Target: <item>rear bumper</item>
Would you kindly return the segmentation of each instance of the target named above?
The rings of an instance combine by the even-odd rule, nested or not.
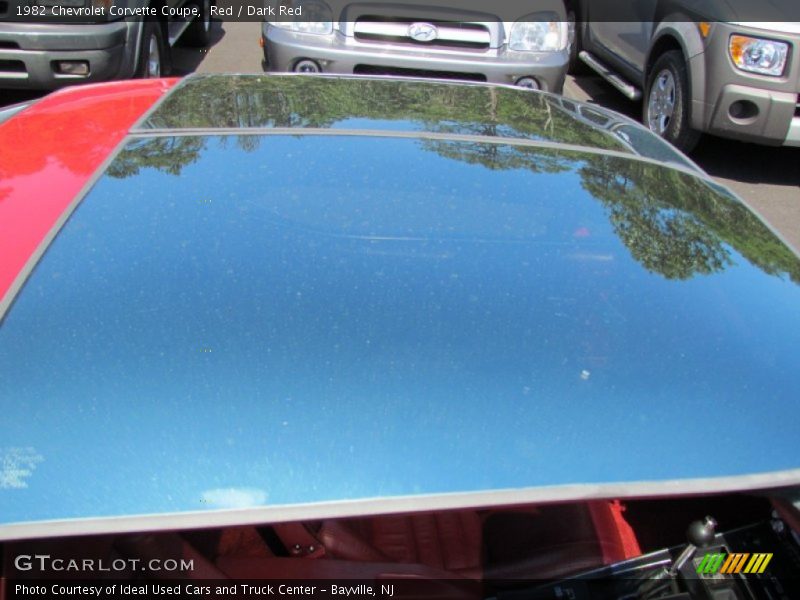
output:
[[[351,74],[358,71],[357,67],[399,69],[409,69],[417,71],[461,73],[467,78],[480,78],[492,83],[513,84],[521,77],[535,77],[545,91],[558,93],[562,92],[568,61],[568,54],[566,50],[559,52],[535,53],[507,51],[503,48],[481,51],[421,50],[400,45],[361,43],[338,32],[328,35],[299,34],[270,26],[265,22],[262,26],[266,64],[271,71],[292,71],[299,60],[310,59],[318,63],[326,73]]]
[[[8,23],[0,24],[0,87],[23,89],[53,89],[76,83],[105,81],[113,79],[132,77],[134,70],[138,25],[132,22],[119,21],[115,22],[86,25]],[[63,75],[56,72],[55,65],[57,61],[87,61],[90,73],[86,76]]]

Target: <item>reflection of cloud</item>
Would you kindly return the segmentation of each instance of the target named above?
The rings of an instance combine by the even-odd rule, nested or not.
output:
[[[573,260],[582,261],[609,262],[614,260],[614,256],[610,254],[588,253],[573,253],[569,255],[568,254],[568,258]]]
[[[265,504],[267,500],[267,493],[262,490],[251,488],[218,488],[216,489],[208,490],[202,493],[202,502],[218,508],[243,508]]]
[[[38,464],[43,461],[43,457],[37,453],[35,449],[31,447],[13,447],[0,449],[0,489],[20,489],[28,487],[26,479],[30,477]]]

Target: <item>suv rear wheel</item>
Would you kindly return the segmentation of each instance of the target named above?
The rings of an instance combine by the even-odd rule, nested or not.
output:
[[[682,151],[687,152],[693,149],[699,139],[699,133],[690,127],[690,113],[691,109],[687,71],[683,54],[678,50],[671,50],[661,55],[656,61],[649,74],[643,106],[643,122],[653,132],[663,137]]]

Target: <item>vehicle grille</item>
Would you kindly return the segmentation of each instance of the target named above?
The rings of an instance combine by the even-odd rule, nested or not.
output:
[[[19,49],[19,45],[15,42],[11,41],[4,41],[0,40],[0,49]]]
[[[0,60],[0,74],[5,73],[27,73],[26,68],[24,62],[19,60]]]
[[[430,21],[422,19],[416,20],[405,18],[391,18],[365,15],[359,18],[354,25],[354,36],[358,41],[403,44],[425,47],[456,48],[482,50],[490,47],[491,35],[487,27],[479,23],[450,22],[446,21]],[[425,23],[435,26],[437,30],[437,37],[431,41],[416,41],[409,35],[409,28],[416,23]]]
[[[356,65],[354,69],[354,74],[377,75],[386,75],[406,77],[429,78],[460,80],[479,82],[486,82],[485,75],[477,73],[467,73],[447,71],[428,70],[390,67],[367,65]]]
[[[3,0],[0,0],[0,17],[6,16],[8,12],[9,5],[7,1]]]

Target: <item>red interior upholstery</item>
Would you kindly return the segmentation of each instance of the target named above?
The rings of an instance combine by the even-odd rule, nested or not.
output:
[[[622,502],[615,500],[607,502],[598,501],[587,503],[592,515],[594,525],[598,538],[603,544],[604,563],[608,564],[638,556],[642,554],[635,532],[624,516],[626,508]]]
[[[475,579],[555,578],[628,558],[633,551],[620,533],[614,506],[608,502],[589,502],[580,504],[549,505],[538,507],[515,507],[491,510],[465,510],[323,521],[299,535],[290,528],[275,528],[287,548],[309,535],[323,545],[326,558],[357,562],[418,565]]]
[[[631,531],[624,531],[621,505],[608,502],[589,502],[570,504],[446,511],[280,524],[260,533],[254,527],[237,527],[180,534],[172,532],[48,540],[48,555],[73,554],[79,549],[84,557],[192,558],[195,568],[189,573],[150,573],[149,577],[275,579],[346,579],[378,581],[395,578],[412,578],[423,581],[460,580],[472,597],[482,581],[514,579],[553,579],[627,558],[639,548]],[[16,542],[12,549],[34,554],[36,542]],[[271,548],[281,553],[280,542],[289,550],[289,557],[275,557]],[[272,544],[266,536],[278,535]],[[125,577],[137,575],[131,572],[118,574]]]
[[[609,504],[605,502],[588,502],[580,504],[547,505],[530,508],[523,507],[492,511],[484,518],[483,543],[485,550],[484,577],[488,579],[547,579],[563,577],[569,574],[598,567],[624,558],[624,549],[615,528]]]
[[[396,515],[375,518],[324,521],[318,535],[332,557],[346,559],[421,564],[437,569],[478,577],[480,573],[481,557],[481,519],[476,511],[452,511],[432,514]]]
[[[169,580],[176,579],[223,579],[224,575],[206,558],[180,535],[172,532],[159,533],[124,536],[115,541],[114,546],[116,551],[126,557],[142,559],[147,562],[154,559],[163,561],[169,559],[179,560],[187,559],[192,561],[193,567],[191,571],[177,571],[161,570],[148,572],[148,578],[156,580],[161,579]]]

